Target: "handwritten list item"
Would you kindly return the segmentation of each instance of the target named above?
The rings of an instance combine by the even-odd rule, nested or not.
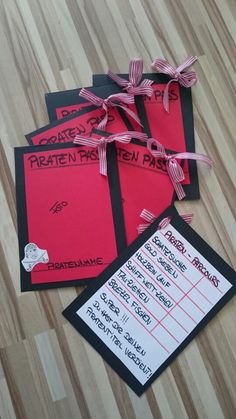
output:
[[[122,362],[143,386],[159,368],[185,340],[210,311],[229,290],[233,286],[223,275],[170,224],[165,229],[157,230],[85,303],[75,312]]]

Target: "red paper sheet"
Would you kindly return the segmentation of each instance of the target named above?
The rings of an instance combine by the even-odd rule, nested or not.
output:
[[[59,143],[71,142],[77,134],[82,135],[90,134],[93,128],[97,126],[101,120],[105,112],[98,108],[91,110],[91,105],[90,108],[83,109],[75,114],[50,124],[25,136],[30,144],[37,145],[45,145]],[[116,108],[110,110],[107,127],[110,133],[117,133],[128,130],[118,111]]]
[[[73,113],[91,104],[90,102],[89,102],[79,95],[81,90],[82,89],[75,89],[59,92],[55,92],[46,94],[45,98],[48,111],[49,119],[51,122],[60,119]],[[141,131],[142,129],[141,125],[136,122],[126,111],[122,110],[122,107],[128,108],[136,114],[137,114],[136,104],[122,104],[121,102],[120,106],[115,107],[120,113],[124,119],[125,122],[128,129],[137,131]],[[88,87],[87,89],[97,96],[101,98],[105,99],[111,95],[115,95],[120,93],[120,89],[114,85],[107,85],[109,86],[95,87]],[[112,113],[112,109],[115,109],[109,107],[109,115]]]
[[[90,102],[87,102],[83,103],[77,103],[79,104],[64,107],[60,107],[56,108],[56,112],[57,120],[64,118],[85,108],[86,107],[90,106],[91,104]]]
[[[89,105],[91,103],[87,103],[85,104],[79,104],[68,106],[59,107],[55,109],[57,118],[58,120],[64,117],[76,112]],[[134,131],[142,132],[142,126],[135,121],[132,117],[125,112],[125,114],[133,128]],[[117,110],[120,108],[113,108],[109,109],[109,118],[111,119],[118,113],[119,117],[121,117]],[[137,115],[137,111],[136,106],[135,104],[131,104],[129,105],[125,104],[124,106],[128,108]],[[98,110],[100,111],[99,115],[103,113],[103,112],[100,107]],[[107,124],[107,131],[108,129],[110,133],[111,132],[110,128]]]
[[[146,223],[140,217],[140,212],[145,208],[157,216],[173,203],[175,195],[173,185],[166,171],[166,166],[164,161],[159,161],[150,154],[146,148],[145,144],[133,139],[129,144],[122,144],[116,141],[116,147],[120,185],[121,197],[123,205],[123,212],[127,244],[129,245],[138,235],[137,228],[139,224]],[[93,138],[99,138],[103,135],[109,134],[95,129],[92,133]]]
[[[166,112],[163,106],[163,95],[166,85],[167,84],[154,84],[152,85],[154,92],[151,98],[147,97],[144,98],[144,106],[148,121],[149,128],[152,137],[156,139],[166,148],[178,152],[182,152],[186,151],[186,144],[184,130],[182,113],[180,95],[179,83],[171,83],[169,91],[169,95],[170,113]],[[188,171],[187,168],[189,163],[185,162],[184,166],[186,174],[185,180],[182,184],[189,184],[190,182]]]
[[[159,162],[151,156],[145,147],[131,143],[126,145],[121,145],[117,144],[117,149],[118,165],[122,200],[127,242],[129,244],[138,236],[137,227],[140,223],[144,223],[140,217],[141,211],[145,208],[149,210],[157,216],[169,206],[173,200],[174,190],[169,177],[166,173],[164,162]]]
[[[117,244],[114,223],[114,212],[109,185],[109,179],[99,174],[99,163],[97,151],[86,147],[73,146],[63,145],[64,146],[36,147],[26,147],[16,150],[16,172],[20,249],[21,255],[27,243],[34,243],[41,249],[45,249],[48,253],[50,261],[46,264],[40,263],[34,267],[30,274],[30,281],[32,285],[45,284],[50,287],[52,283],[64,283],[73,281],[85,283],[87,279],[95,278],[117,255]],[[117,188],[116,199],[119,199],[119,192]],[[21,266],[24,275],[28,275]],[[123,215],[119,213],[119,219]]]

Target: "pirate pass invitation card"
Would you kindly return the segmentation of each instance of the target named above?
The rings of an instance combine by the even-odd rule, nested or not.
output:
[[[195,152],[193,113],[191,89],[182,87],[176,82],[172,82],[168,90],[169,112],[166,111],[163,106],[163,96],[170,78],[163,74],[147,73],[142,75],[142,79],[152,80],[153,82],[151,86],[154,93],[150,96],[145,95],[135,96],[136,109],[144,130],[149,136],[157,139],[165,148],[179,152],[189,151],[190,152]],[[184,163],[185,172],[186,172],[185,185],[184,189],[186,193],[186,199],[198,199],[200,196],[196,163],[193,161]],[[93,75],[93,82],[94,86],[110,85],[110,93],[114,90],[115,82],[106,75]],[[129,74],[121,74],[120,77],[127,80],[129,79]]]
[[[88,135],[92,133],[93,128],[98,126],[104,116],[104,111],[101,109],[94,106],[87,106],[78,111],[72,113],[67,116],[53,122],[30,133],[25,136],[29,144],[34,145],[48,145],[52,144],[72,142],[77,135]],[[119,113],[117,118],[114,113],[108,115],[107,130],[113,134],[127,131],[127,128]]]
[[[117,259],[62,313],[79,332],[102,356],[138,395],[142,394],[150,385],[235,293],[236,273],[214,251],[178,214],[174,207],[169,207]]]
[[[127,130],[137,131],[141,131],[142,127],[140,122],[137,122],[138,118],[136,107],[133,96],[122,93],[117,85],[110,85],[108,86],[81,88],[65,91],[48,93],[45,95],[45,99],[48,112],[49,120],[51,122],[60,119],[78,111],[87,106],[95,105],[97,109],[94,115],[105,115],[107,112],[108,119],[114,121],[120,121],[121,126],[119,130],[123,131]]]
[[[127,144],[121,143],[117,141],[115,142],[117,158],[117,163],[119,176],[125,228],[127,244],[130,244],[138,235],[137,227],[140,221],[140,214],[143,208],[147,208],[158,217],[164,210],[174,202],[175,194],[173,185],[167,173],[165,163],[154,158],[148,151],[146,147],[146,142],[134,138]],[[97,136],[97,138],[106,137],[110,134],[93,128],[92,136]]]
[[[108,162],[108,176],[104,177],[99,174],[99,161],[97,150],[92,150],[84,146],[77,146],[68,143],[45,146],[34,146],[15,148],[16,188],[19,246],[21,273],[21,289],[24,291],[66,286],[82,285],[97,277],[117,256],[119,252],[125,248],[126,244],[119,184],[114,144],[110,144],[107,148]]]

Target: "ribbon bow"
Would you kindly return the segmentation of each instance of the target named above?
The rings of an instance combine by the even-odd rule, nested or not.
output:
[[[142,77],[143,69],[143,60],[139,58],[135,58],[130,61],[129,68],[129,81],[126,80],[115,74],[109,69],[107,75],[120,86],[130,94],[135,95],[146,95],[150,97],[152,96],[153,92],[151,85],[154,81],[147,79],[145,79],[140,83]]]
[[[140,234],[148,228],[153,221],[157,218],[153,213],[146,209],[143,209],[140,215],[140,219],[141,218],[147,222],[148,223],[142,224],[141,224],[137,227],[138,233],[139,234]],[[158,225],[158,230],[160,230],[164,228],[170,223],[171,219],[171,217],[170,216],[162,219]],[[185,214],[181,215],[181,217],[185,222],[189,224],[191,223],[193,218],[193,214],[189,213],[191,214]]]
[[[211,168],[212,166],[212,160],[205,155],[197,153],[186,152],[173,154],[167,154],[163,145],[156,140],[152,138],[148,138],[147,143],[147,148],[154,157],[158,159],[162,159],[166,161],[166,166],[167,172],[173,185],[179,200],[183,199],[185,197],[185,193],[182,186],[180,182],[182,182],[185,178],[183,170],[181,166],[178,161],[183,159],[200,161],[206,164]],[[155,148],[152,147],[155,146]]]
[[[170,76],[171,80],[168,82],[164,91],[163,100],[163,104],[166,111],[169,112],[169,100],[168,95],[169,91],[169,87],[172,82],[175,81],[179,82],[180,85],[184,87],[190,87],[194,85],[197,81],[197,74],[193,71],[188,71],[190,72],[184,71],[189,67],[197,60],[197,56],[190,56],[179,66],[176,68],[172,67],[166,60],[162,59],[155,59],[151,65],[152,69],[160,73],[164,73]]]
[[[145,133],[141,133],[133,131],[123,132],[118,134],[114,134],[106,137],[102,137],[98,139],[90,137],[85,137],[81,135],[77,135],[74,139],[73,143],[87,146],[99,149],[98,150],[98,154],[100,163],[100,173],[105,176],[107,175],[107,164],[106,151],[106,147],[108,143],[112,143],[113,141],[117,141],[124,144],[128,144],[132,138],[138,139],[142,141],[147,140],[147,136]]]
[[[102,120],[99,124],[97,128],[101,130],[105,130],[108,120],[108,116],[109,108],[114,107],[119,107],[122,109],[140,125],[142,126],[138,116],[132,111],[128,108],[122,105],[125,104],[134,104],[134,96],[126,93],[121,93],[108,96],[105,100],[97,96],[88,90],[83,87],[78,95],[89,101],[93,104],[98,107],[103,107],[101,108],[105,110],[105,114]]]

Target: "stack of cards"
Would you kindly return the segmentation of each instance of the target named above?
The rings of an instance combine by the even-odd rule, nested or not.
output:
[[[106,75],[93,75],[93,87],[45,94],[49,120],[47,125],[25,136],[30,146],[15,148],[17,210],[18,216],[19,254],[21,270],[21,291],[91,284],[65,311],[64,315],[103,356],[133,389],[139,396],[192,338],[199,330],[234,293],[233,272],[181,218],[173,207],[174,200],[181,198],[192,200],[200,198],[196,159],[209,163],[208,157],[195,154],[191,87],[196,81],[196,74],[186,70],[197,59],[192,57],[175,70],[164,59],[153,62],[154,73],[142,74],[142,59],[133,59],[130,64],[129,74],[115,75],[110,72]],[[137,228],[141,221],[140,214],[145,207],[158,217],[139,238]]]

